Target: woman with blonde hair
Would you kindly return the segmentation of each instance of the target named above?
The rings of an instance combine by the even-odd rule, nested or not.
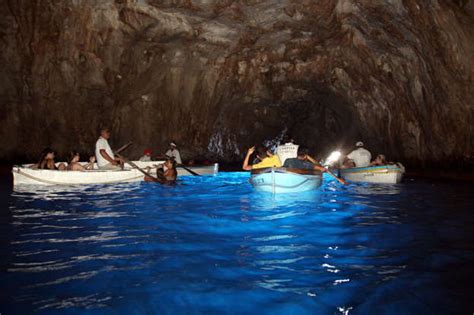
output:
[[[379,154],[375,159],[375,160],[370,163],[370,166],[382,166],[387,164],[386,158],[385,155],[381,154]]]

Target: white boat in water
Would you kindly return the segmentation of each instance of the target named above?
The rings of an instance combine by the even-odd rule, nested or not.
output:
[[[30,164],[15,166],[12,169],[13,177],[15,186],[20,185],[72,185],[95,184],[110,184],[142,181],[144,177],[143,173],[134,168],[126,167],[122,170],[101,170],[95,165],[93,170],[81,171],[65,171],[37,169],[32,169]],[[218,173],[218,163],[207,166],[191,166],[187,168],[200,175],[214,175]],[[152,161],[148,162],[134,161],[137,166],[146,171],[150,170],[152,175],[156,174],[156,166],[165,162],[163,161]],[[178,166],[178,177],[183,176],[191,175],[190,172]]]
[[[252,170],[251,175],[250,182],[255,189],[259,191],[268,192],[276,194],[281,193],[294,193],[314,190],[321,186],[322,182],[322,172],[315,170],[292,169],[286,168],[265,168],[259,169]]]
[[[401,182],[405,169],[400,163],[396,165],[391,165],[377,166],[365,167],[342,169],[339,170],[339,175],[346,180],[354,182],[384,183],[393,184]]]

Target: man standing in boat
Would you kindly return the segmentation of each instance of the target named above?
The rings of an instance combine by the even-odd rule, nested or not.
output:
[[[297,157],[298,145],[294,144],[294,140],[288,135],[286,135],[283,140],[283,144],[281,144],[277,147],[277,151],[276,152],[279,158],[281,163],[284,164],[287,158],[295,158]]]
[[[105,127],[101,129],[100,136],[96,143],[95,148],[95,154],[97,162],[99,169],[108,170],[119,170],[123,168],[123,162],[120,158],[115,158],[114,154],[108,142],[110,138],[110,130]]]

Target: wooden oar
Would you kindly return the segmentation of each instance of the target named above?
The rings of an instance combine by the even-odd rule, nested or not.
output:
[[[325,171],[333,177],[339,182],[344,185],[347,185],[348,183],[348,182],[341,178],[337,176],[331,171],[327,168],[323,167],[322,168],[326,170]],[[316,165],[320,165],[319,164],[315,159],[308,155],[307,154],[307,159],[312,163]]]
[[[344,180],[344,179],[337,176],[331,171],[327,168],[325,168],[326,172],[329,174],[342,184],[344,185],[348,185],[348,182]]]
[[[182,164],[178,164],[177,166],[182,168],[189,172],[190,173],[195,176],[199,176],[201,175],[197,173],[186,167]]]
[[[167,181],[167,179],[162,175],[157,172],[157,175],[159,175],[159,177],[156,177],[146,172],[135,164],[135,163],[129,160],[121,155],[117,153],[116,154],[117,156],[125,162],[142,173],[146,176],[151,178],[156,181],[162,184],[166,183]]]
[[[190,173],[195,176],[199,176],[201,175],[191,170],[182,164],[177,164],[177,166],[182,168],[189,172]],[[173,157],[171,157],[165,154],[160,154],[164,157],[168,158],[168,159]]]
[[[114,154],[118,154],[125,150],[126,149],[134,143],[131,141],[129,142],[118,149],[114,152]]]

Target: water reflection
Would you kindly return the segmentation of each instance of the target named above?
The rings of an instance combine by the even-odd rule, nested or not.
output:
[[[383,184],[361,183],[352,183],[350,186],[351,192],[352,194],[372,196],[383,195],[393,195],[400,194],[402,191],[403,184]]]
[[[430,310],[413,301],[413,289],[427,301],[435,295],[424,296],[427,287],[441,287],[442,281],[430,271],[434,266],[442,269],[448,261],[460,264],[470,247],[459,242],[460,237],[449,243],[455,230],[458,234],[464,223],[450,216],[425,216],[449,204],[440,202],[431,186],[377,185],[354,184],[342,186],[329,178],[320,190],[298,195],[273,195],[254,192],[247,181],[249,174],[222,174],[215,177],[189,177],[174,187],[140,183],[111,186],[65,187],[44,187],[33,190],[15,190],[12,194],[8,210],[0,222],[4,242],[0,244],[3,262],[1,290],[9,294],[0,297],[0,305],[6,305],[13,313],[51,312],[80,313],[86,311],[90,313],[220,313],[235,310],[244,313],[253,313],[257,310],[267,313],[366,313],[380,304],[380,295],[389,301],[397,299],[409,306],[408,312]],[[459,215],[470,204],[461,201],[455,209]],[[451,249],[462,248],[445,259],[438,258]],[[416,280],[420,272],[425,276],[422,284]],[[449,235],[443,242],[433,236]],[[409,286],[411,291],[394,290]],[[469,234],[461,234],[462,239],[469,239]]]
[[[122,194],[132,193],[140,188],[140,183],[124,183],[126,184],[108,185],[52,185],[48,186],[34,185],[24,185],[14,186],[12,196],[15,197],[24,199],[57,200],[80,200],[81,197],[85,196],[95,198],[102,196],[116,196],[116,194]]]

